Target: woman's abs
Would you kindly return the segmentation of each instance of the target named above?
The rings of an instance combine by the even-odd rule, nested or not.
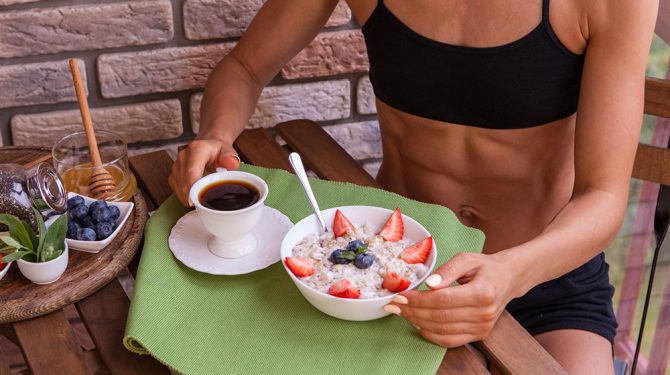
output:
[[[520,244],[540,234],[570,198],[574,181],[574,116],[541,126],[528,129],[498,130],[476,128],[430,120],[400,112],[378,101],[377,105],[383,145],[384,157],[377,179],[387,189],[417,200],[444,205],[454,211],[463,224],[480,229],[486,234],[485,252],[494,252]]]

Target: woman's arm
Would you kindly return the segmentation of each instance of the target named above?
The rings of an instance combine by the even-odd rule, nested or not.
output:
[[[403,316],[421,328],[421,334],[429,340],[445,346],[457,346],[486,337],[509,301],[524,294],[534,286],[556,278],[580,266],[606,248],[615,238],[625,213],[630,179],[642,121],[645,68],[659,0],[612,0],[605,2],[591,2],[594,9],[588,12],[588,42],[577,116],[575,140],[575,183],[572,198],[540,235],[524,244],[491,255],[460,254],[440,267],[426,282],[434,290],[426,292],[408,291],[394,301]],[[462,285],[448,287],[457,280]]]
[[[597,5],[589,17],[589,40],[583,72],[575,135],[575,183],[572,198],[547,227],[540,236],[520,246],[501,253],[502,257],[515,264],[523,271],[519,276],[518,292],[523,292],[538,284],[558,277],[578,267],[602,251],[614,240],[623,220],[627,205],[630,178],[641,129],[644,100],[645,69],[658,6],[658,0],[627,1],[615,0]]]
[[[183,204],[188,205],[188,192],[192,184],[203,175],[205,167],[222,166],[231,169],[236,169],[239,165],[233,145],[234,141],[244,129],[255,107],[262,90],[286,63],[314,38],[326,21],[337,4],[337,0],[268,0],[255,17],[239,42],[233,49],[215,68],[210,75],[206,84],[201,109],[201,128],[196,140],[178,154],[169,178],[170,186]]]

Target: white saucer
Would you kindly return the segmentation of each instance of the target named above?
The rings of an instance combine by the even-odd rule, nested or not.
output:
[[[208,248],[207,243],[210,235],[201,223],[196,211],[192,211],[181,218],[172,229],[169,239],[169,247],[176,258],[186,266],[197,271],[215,275],[238,275],[248,273],[268,267],[280,260],[280,246],[285,235],[293,225],[289,218],[276,209],[265,206],[259,224],[250,232],[257,240],[257,247],[249,254],[243,257],[234,259],[221,258],[211,253]]]

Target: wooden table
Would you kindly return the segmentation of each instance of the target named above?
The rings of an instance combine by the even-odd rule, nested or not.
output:
[[[170,370],[149,356],[140,356],[125,350],[122,341],[130,301],[119,280],[115,279],[106,286],[68,308],[35,318],[0,326],[0,375],[13,373],[26,374],[169,374]],[[356,163],[326,132],[313,122],[301,120],[279,124],[276,129],[288,145],[281,147],[267,130],[262,129],[246,130],[234,144],[244,161],[260,166],[290,170],[287,158],[287,149],[300,152],[306,165],[322,179],[350,182],[366,186],[380,187],[377,182]],[[565,372],[555,360],[508,314],[504,313],[489,338],[475,344],[449,350],[437,373],[441,374],[490,374],[477,352],[483,354],[492,368],[503,374],[560,374]],[[130,165],[151,211],[171,195],[167,180],[172,161],[166,152],[160,151],[131,158]],[[0,163],[14,162],[23,164],[39,159],[48,159],[48,153],[9,148],[0,149]],[[127,279],[136,275],[138,256],[130,264]],[[2,281],[0,281],[0,297],[2,294]]]

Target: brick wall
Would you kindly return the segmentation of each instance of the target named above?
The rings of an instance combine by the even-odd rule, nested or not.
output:
[[[62,135],[82,129],[67,62],[68,58],[77,58],[86,83],[95,128],[111,130],[123,135],[134,154],[160,148],[172,149],[194,138],[199,128],[199,112],[202,88],[211,69],[234,45],[262,4],[263,0],[150,0],[132,1],[110,0],[0,0],[0,144],[49,146]],[[376,173],[381,150],[372,91],[367,77],[368,63],[362,35],[347,6],[341,2],[322,31],[314,41],[285,66],[265,90],[248,126],[271,128],[278,122],[299,118],[315,119],[353,156],[372,173]]]

